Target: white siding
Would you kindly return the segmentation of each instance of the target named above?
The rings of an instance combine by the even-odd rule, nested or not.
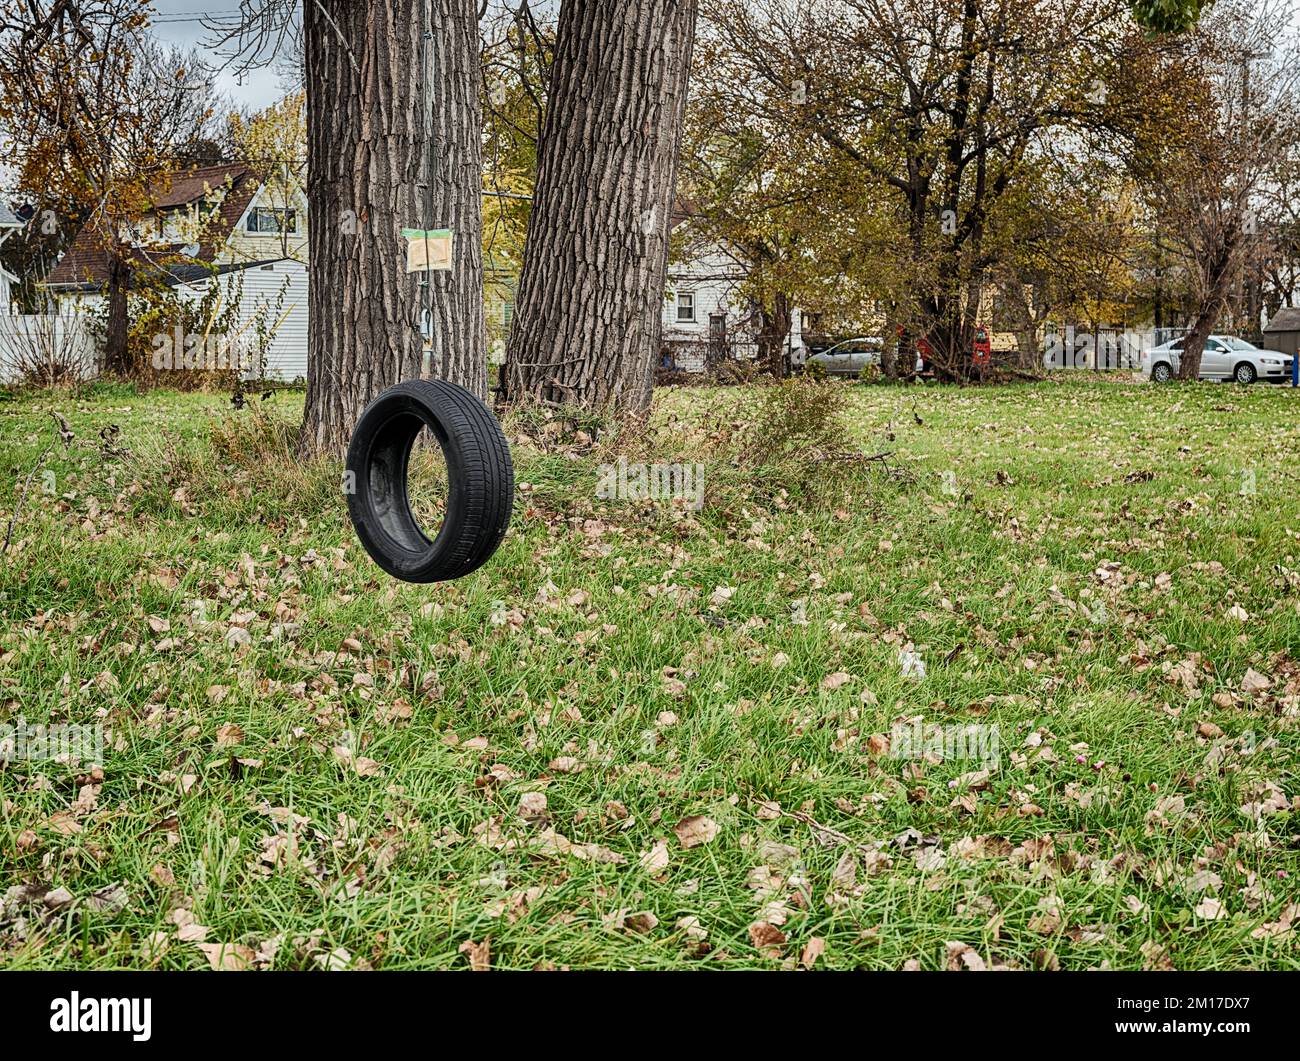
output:
[[[748,268],[738,256],[719,244],[701,243],[689,248],[683,260],[670,262],[668,270],[668,289],[663,311],[663,343],[672,349],[677,367],[690,372],[702,371],[710,334],[710,317],[715,314],[725,314],[727,339],[733,354],[752,356],[753,336],[750,331],[747,309],[738,291],[748,275]],[[694,320],[678,321],[678,293],[691,293],[694,301]]]
[[[218,280],[228,297],[240,291],[238,277],[242,276],[242,299],[238,318],[241,326],[252,331],[261,306],[266,308],[263,317],[267,330],[274,329],[265,356],[267,378],[289,382],[307,375],[308,282],[306,266],[300,262],[286,259],[264,266],[257,266],[221,276]]]
[[[50,371],[57,366],[79,378],[89,378],[96,373],[96,350],[88,320],[83,315],[71,313],[53,315],[0,315],[0,382],[8,383],[20,381],[34,371],[42,371],[48,375],[60,375]]]
[[[298,261],[284,259],[268,264],[225,273],[215,278],[178,286],[177,291],[181,297],[197,301],[214,281],[221,286],[223,301],[242,296],[234,330],[255,339],[257,334],[256,323],[260,315],[266,331],[271,335],[265,355],[267,378],[287,382],[307,378],[308,281],[306,266]],[[76,307],[87,312],[97,310],[104,299],[100,294],[60,296],[60,308]]]

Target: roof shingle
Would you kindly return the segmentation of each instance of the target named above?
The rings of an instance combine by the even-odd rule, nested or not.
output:
[[[1283,307],[1278,310],[1264,330],[1265,333],[1300,331],[1300,308],[1292,307]]]
[[[236,163],[192,169],[176,174],[169,183],[156,185],[148,190],[155,211],[194,203],[210,191],[224,186],[228,189],[218,213],[196,255],[184,257],[189,261],[211,262],[221,250],[257,190],[259,182],[246,165]],[[111,242],[101,222],[91,222],[81,228],[48,278],[47,285],[54,287],[101,287],[108,282],[109,258],[106,248]],[[133,252],[132,256],[139,265],[176,262],[182,245]]]

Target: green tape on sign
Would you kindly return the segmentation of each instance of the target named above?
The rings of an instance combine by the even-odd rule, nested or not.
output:
[[[407,272],[434,271],[448,271],[452,269],[453,233],[450,229],[429,230],[402,228],[402,235],[408,240],[407,255]]]

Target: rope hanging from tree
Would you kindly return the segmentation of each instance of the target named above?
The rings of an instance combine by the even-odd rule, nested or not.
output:
[[[407,272],[421,272],[419,311],[413,324],[421,339],[422,352],[428,342],[431,360],[432,336],[431,271],[450,271],[453,235],[451,229],[433,229],[434,199],[434,182],[438,174],[438,143],[436,105],[436,52],[433,45],[434,0],[429,0],[424,6],[425,17],[422,23],[417,76],[417,91],[420,120],[420,140],[417,157],[417,170],[422,180],[422,228],[402,229],[402,235],[408,239],[407,256]],[[431,374],[432,365],[425,362],[422,353],[421,376]]]

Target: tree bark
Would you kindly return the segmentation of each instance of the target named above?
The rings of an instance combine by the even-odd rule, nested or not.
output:
[[[477,16],[473,0],[434,0],[426,64],[420,62],[429,6],[417,0],[353,3],[340,0],[304,4],[307,94],[309,269],[308,389],[299,446],[303,454],[341,453],[364,406],[381,391],[405,379],[432,374],[486,396],[486,346],[482,299],[481,226],[481,167]],[[405,228],[454,230],[454,246],[451,272],[407,274]],[[421,328],[422,304],[431,312],[432,342],[427,370]]]
[[[1178,377],[1179,381],[1194,381],[1198,379],[1205,344],[1226,304],[1236,263],[1239,238],[1235,232],[1229,232],[1217,248],[1211,260],[1204,265],[1200,287],[1202,294],[1192,326],[1184,342],[1180,358]]]
[[[782,292],[778,292],[773,296],[771,309],[759,307],[760,329],[758,337],[758,356],[760,361],[774,378],[783,380],[788,374],[788,365],[785,348],[785,340],[789,334],[792,321],[792,306],[788,297]]]
[[[941,270],[941,280],[937,292],[931,295],[928,332],[925,336],[932,353],[931,362],[936,378],[946,381],[957,381],[968,377],[970,368],[969,352],[973,341],[973,310],[962,305],[957,293],[950,293],[955,285],[945,272]]]
[[[126,377],[132,374],[128,346],[128,293],[131,277],[130,266],[120,253],[110,251],[107,291],[107,316],[105,333],[104,370],[106,374]]]
[[[511,399],[530,398],[638,413],[648,408],[660,340],[670,223],[697,6],[696,0],[572,0],[561,5],[532,210],[507,357],[507,390]]]
[[[883,377],[891,382],[897,382],[899,377],[899,336],[900,326],[891,313],[886,316],[882,336],[881,362],[880,366]]]
[[[1178,377],[1179,381],[1194,381],[1198,379],[1205,344],[1221,311],[1221,306],[1204,303],[1201,307],[1184,341],[1180,357]]]
[[[428,273],[431,284],[431,351],[427,375],[462,385],[484,399],[487,395],[487,355],[482,253],[482,191],[483,187],[478,16],[475,0],[434,0],[429,74],[424,81],[433,95],[431,144],[424,157],[431,167],[432,209],[427,228],[450,228],[454,234],[452,271]]]

